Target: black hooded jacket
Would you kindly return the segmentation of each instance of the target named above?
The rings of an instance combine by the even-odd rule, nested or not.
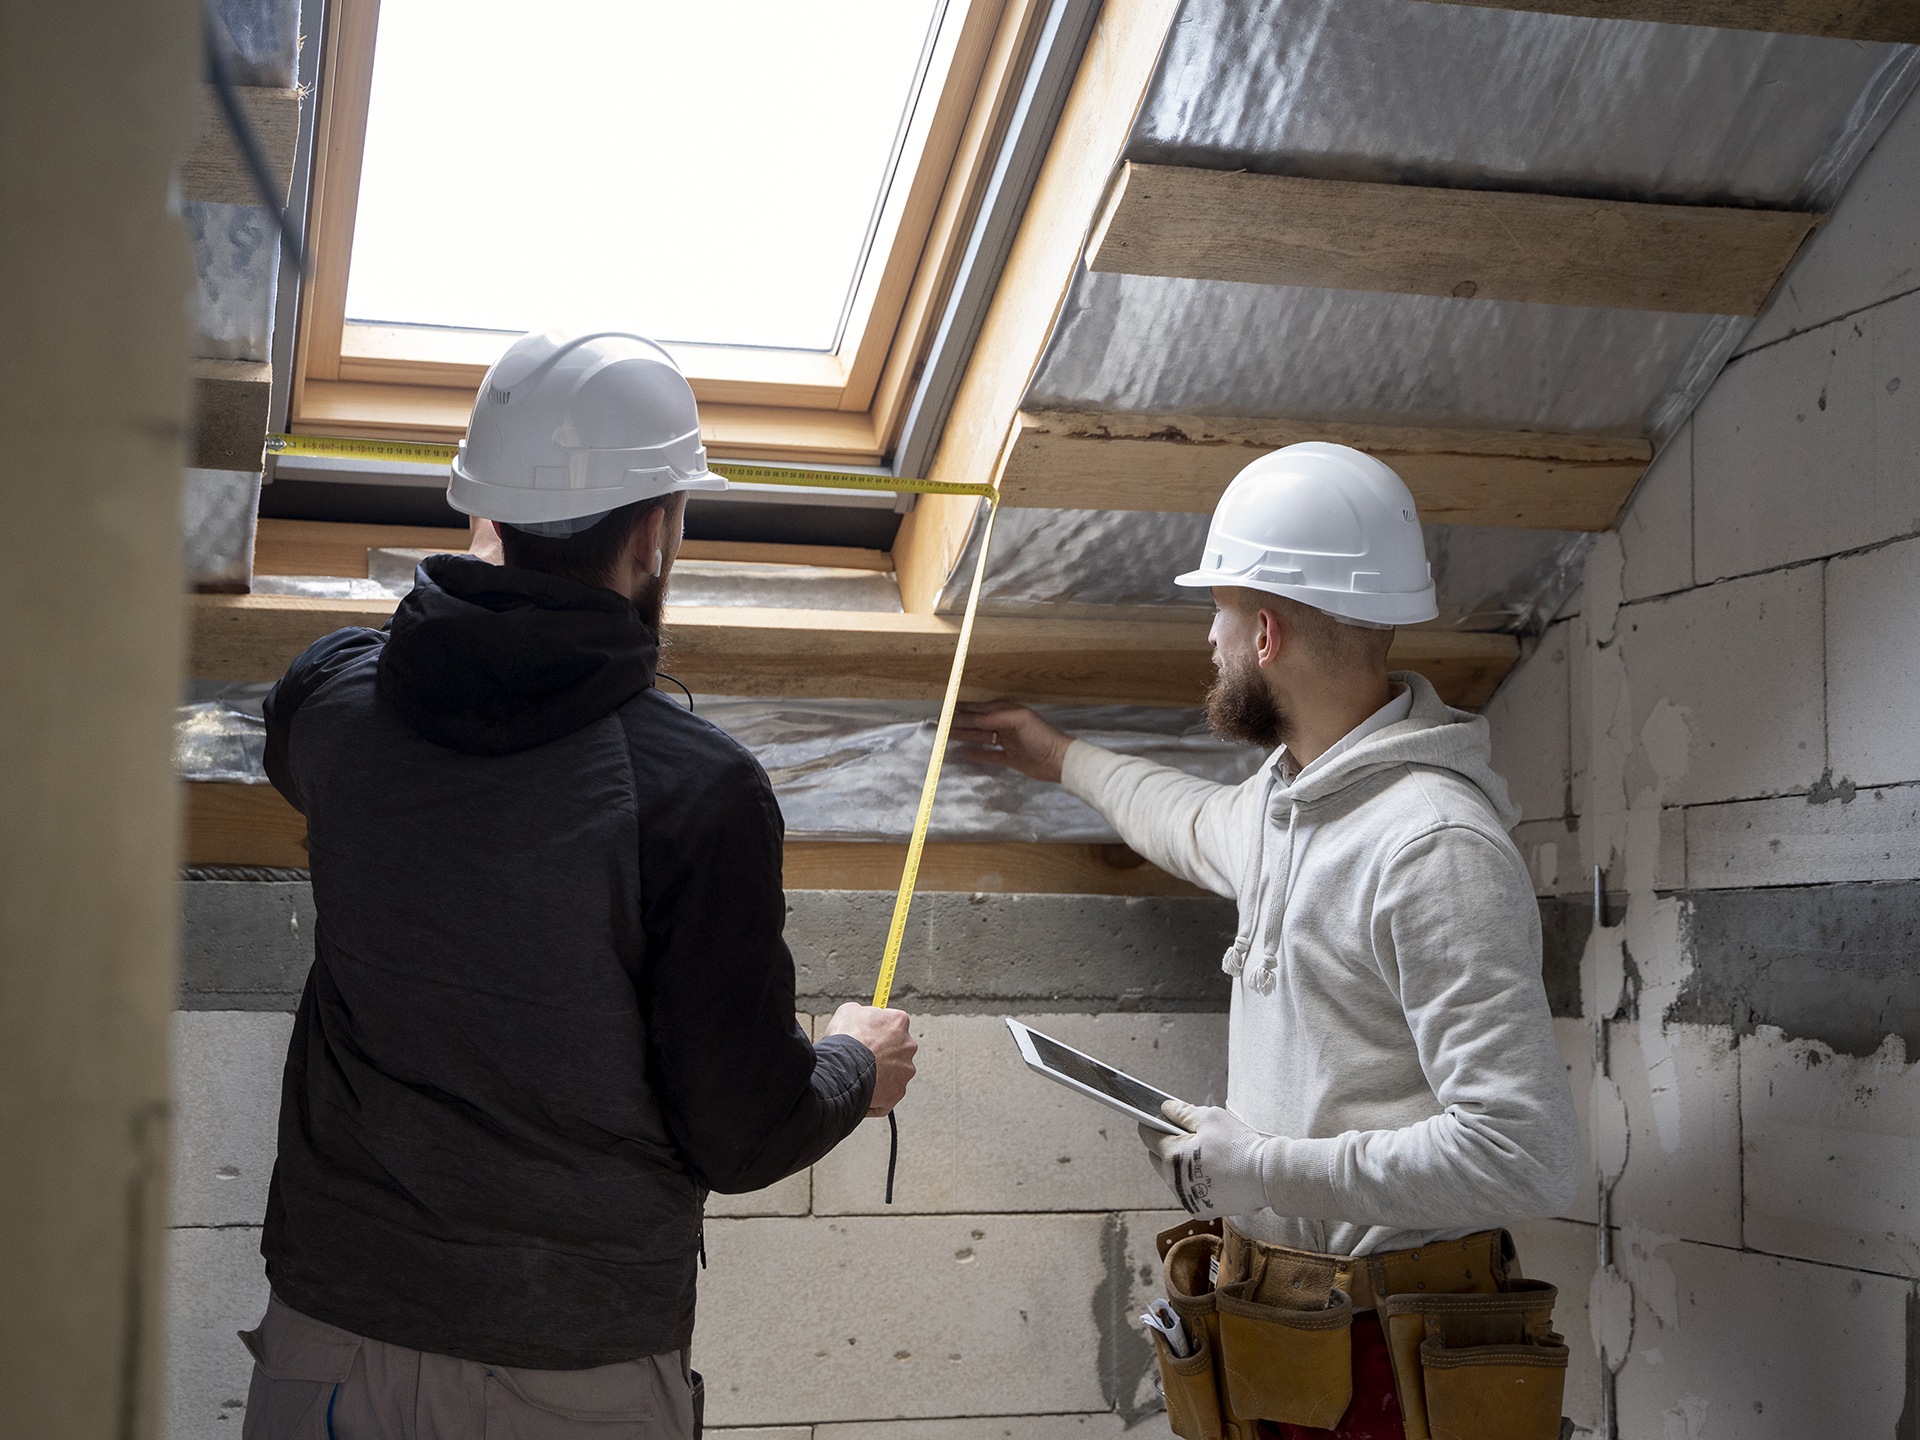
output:
[[[849,1036],[811,1044],[795,1022],[794,967],[783,940],[782,821],[764,772],[737,742],[653,688],[658,640],[621,596],[542,574],[444,555],[427,560],[389,629],[335,631],[297,659],[266,701],[268,777],[306,817],[316,911],[315,959],[297,1014],[284,1080],[279,1141],[262,1246],[273,1290],[293,1309],[367,1337],[456,1357],[533,1368],[580,1369],[675,1350],[690,1342],[703,1193],[756,1190],[814,1162],[859,1124],[872,1094],[874,1058]]]

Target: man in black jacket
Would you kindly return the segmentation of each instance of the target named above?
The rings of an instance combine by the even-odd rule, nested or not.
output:
[[[503,566],[465,554],[430,557],[388,628],[329,634],[298,658],[267,700],[267,774],[307,819],[316,912],[315,959],[297,1014],[284,1080],[278,1152],[262,1244],[274,1298],[260,1328],[244,1337],[257,1362],[244,1430],[247,1437],[693,1435],[697,1422],[688,1358],[705,1193],[755,1190],[813,1164],[868,1115],[890,1111],[911,1079],[914,1044],[902,1012],[844,1005],[817,1046],[795,1024],[794,968],[783,940],[782,817],[763,771],[741,745],[655,688],[662,599],[689,488],[710,487],[689,388],[663,353],[632,336],[520,341],[489,375],[451,491],[456,505],[502,516]],[[538,475],[543,446],[584,481],[561,489]]]

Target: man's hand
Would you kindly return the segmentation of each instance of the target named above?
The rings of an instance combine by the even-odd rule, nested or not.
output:
[[[1200,1218],[1252,1214],[1268,1206],[1262,1161],[1273,1138],[1253,1130],[1224,1108],[1193,1106],[1171,1099],[1161,1106],[1166,1118],[1190,1133],[1175,1136],[1141,1125],[1138,1132],[1160,1174],[1186,1211]]]
[[[910,1032],[910,1018],[904,1010],[877,1008],[850,1002],[839,1007],[831,1019],[826,1034],[848,1034],[870,1049],[876,1060],[876,1076],[868,1116],[882,1116],[890,1113],[901,1100],[916,1072],[913,1058],[917,1050],[917,1042]]]
[[[950,738],[961,746],[958,758],[970,762],[1009,767],[1038,780],[1057,783],[1061,780],[1064,758],[1073,738],[1048,723],[1026,706],[1004,701],[960,703]]]

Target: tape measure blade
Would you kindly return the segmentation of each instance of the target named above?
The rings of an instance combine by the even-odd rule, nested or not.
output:
[[[922,791],[872,1002],[875,1007],[885,1008],[890,999],[906,925],[922,859],[971,640],[998,507],[990,500],[987,520],[971,583]]]

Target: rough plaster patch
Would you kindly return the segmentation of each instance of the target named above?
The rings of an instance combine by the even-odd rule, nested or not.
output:
[[[1684,776],[1688,766],[1692,737],[1688,710],[1663,697],[1654,706],[1641,730],[1642,748],[1654,771],[1660,789]]]

